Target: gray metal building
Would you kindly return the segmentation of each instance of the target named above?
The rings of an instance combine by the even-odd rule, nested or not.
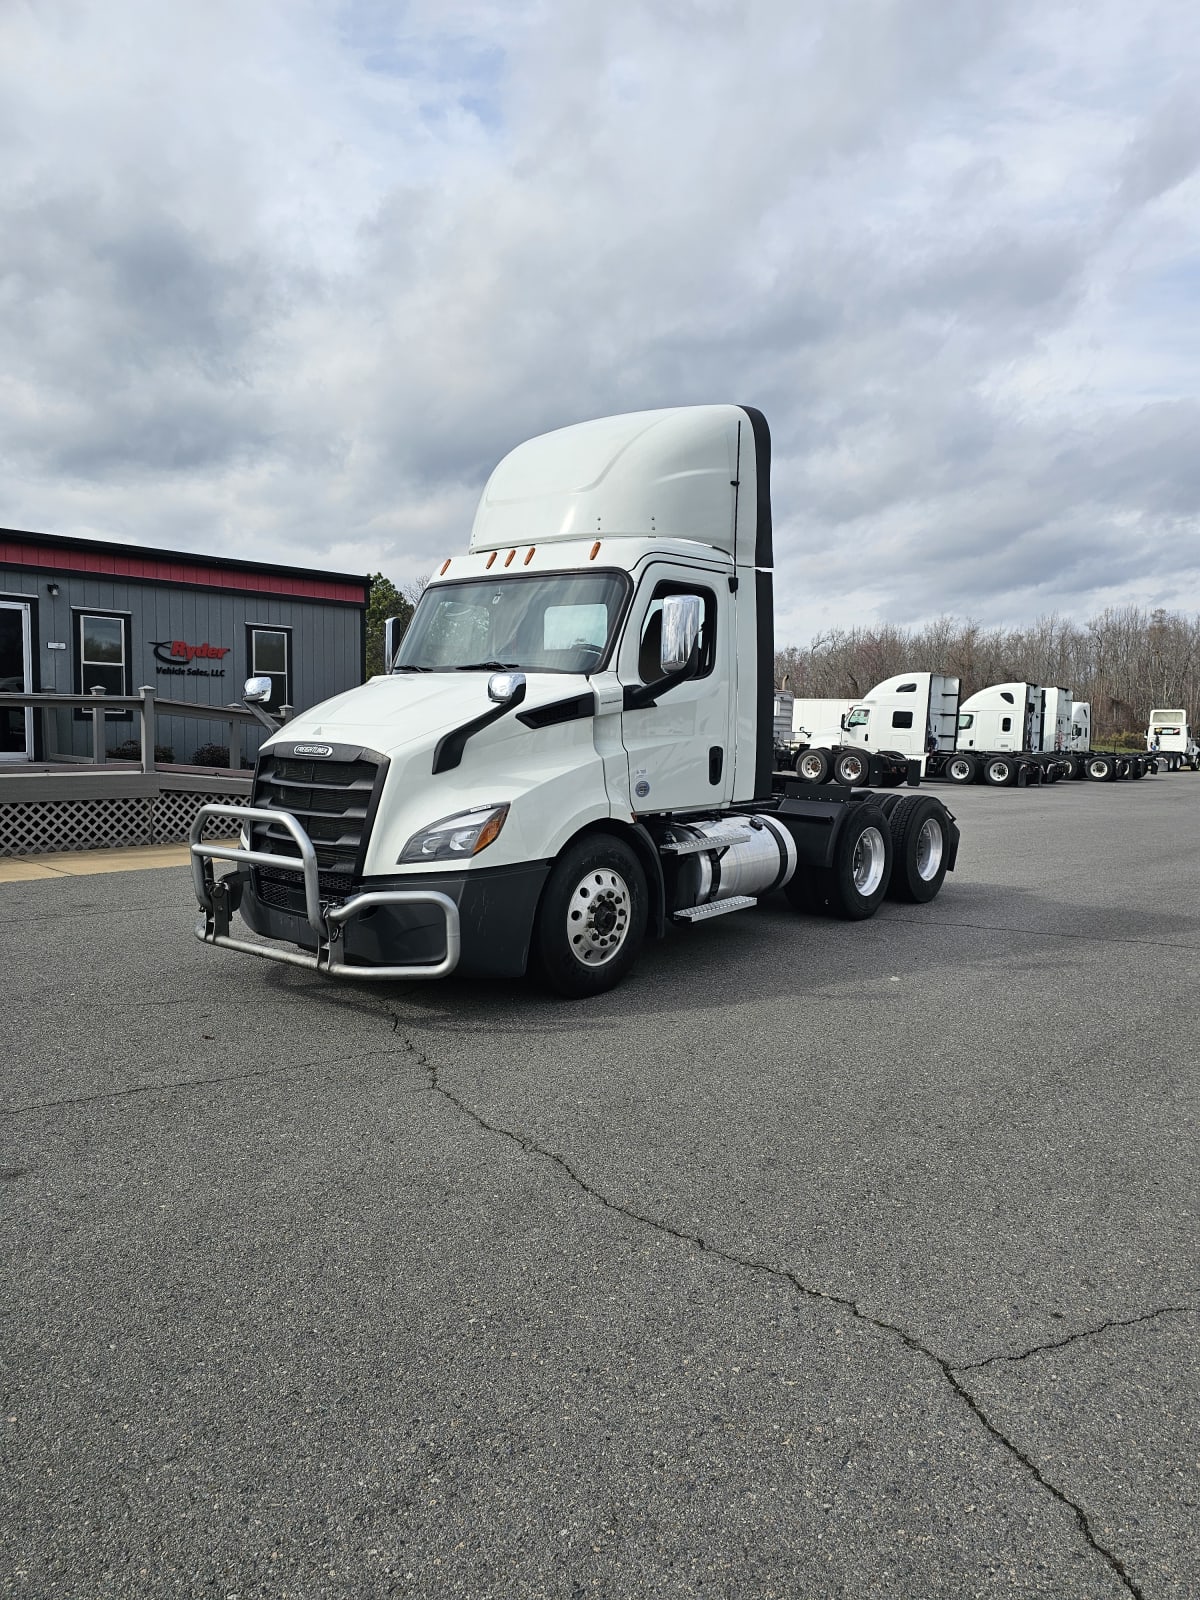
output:
[[[271,710],[287,705],[299,710],[363,681],[365,674],[365,618],[370,578],[5,529],[0,529],[0,689],[31,693],[134,693],[144,684],[173,699],[223,707],[239,699],[246,676],[266,675],[272,678]],[[92,717],[82,710],[54,710],[45,724],[30,711],[4,708],[0,710],[0,763],[19,765],[62,755],[84,755],[91,749]],[[212,722],[176,715],[159,719],[157,738],[178,763],[188,763],[212,740]],[[136,731],[120,713],[110,712],[109,748],[116,749]]]

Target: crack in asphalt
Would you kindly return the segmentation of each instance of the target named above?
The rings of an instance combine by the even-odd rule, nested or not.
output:
[[[1012,1456],[1046,1492],[1071,1514],[1085,1542],[1100,1557],[1134,1600],[1145,1600],[1144,1593],[1119,1556],[1099,1540],[1083,1507],[1043,1474],[1037,1463],[996,1425],[956,1373],[961,1371],[900,1325],[866,1312],[852,1298],[806,1284],[788,1269],[727,1250],[698,1235],[638,1211],[610,1197],[583,1178],[564,1156],[513,1130],[487,1119],[441,1081],[439,1069],[408,1035],[400,1033],[402,1018],[388,1007],[395,1033],[400,1034],[403,1050],[425,1074],[428,1090],[443,1098],[484,1131],[511,1142],[527,1154],[539,1157],[561,1170],[580,1191],[610,1211],[739,1268],[763,1274],[791,1286],[801,1297],[834,1306],[874,1329],[895,1337],[908,1349],[930,1361],[988,1434]]]
[[[345,1056],[332,1056],[284,1067],[258,1069],[229,1075],[146,1084],[122,1089],[36,1102],[12,1108],[0,1108],[0,1119],[7,1119],[37,1111],[127,1099],[138,1095],[191,1089],[258,1080],[268,1080],[296,1075],[321,1067],[334,1067],[340,1064],[352,1064],[393,1057],[394,1051],[374,1051]]]
[[[1130,938],[1091,931],[1082,933],[1066,930],[1045,930],[1006,925],[979,924],[965,921],[934,919],[918,919],[902,915],[891,914],[883,919],[884,923],[911,924],[937,928],[960,929],[1017,935],[1055,941],[1067,939],[1091,943],[1133,946],[1137,948],[1182,950],[1194,955],[1200,955],[1200,948],[1194,943],[1148,938]]]
[[[1128,1318],[1114,1318],[1067,1335],[1058,1340],[1038,1345],[1014,1354],[1001,1354],[953,1364],[953,1371],[964,1372],[999,1363],[1015,1363],[1043,1353],[1064,1348],[1082,1340],[1091,1338],[1114,1328],[1132,1327],[1170,1314],[1190,1314],[1200,1308],[1189,1305],[1168,1305]]]

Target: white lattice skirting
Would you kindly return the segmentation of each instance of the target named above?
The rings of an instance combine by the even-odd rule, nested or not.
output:
[[[56,852],[125,847],[186,841],[197,812],[203,804],[239,798],[225,794],[166,792],[157,795],[85,800],[0,802],[0,856],[28,856]],[[227,836],[234,830],[227,819],[216,818],[205,824],[204,838]]]

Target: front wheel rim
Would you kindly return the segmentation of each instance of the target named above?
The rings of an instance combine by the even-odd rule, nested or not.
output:
[[[944,848],[943,831],[937,820],[929,817],[922,825],[918,834],[916,848],[916,872],[923,882],[929,882],[936,878],[942,862]]]
[[[856,842],[851,863],[851,872],[856,890],[864,898],[869,899],[881,886],[886,868],[886,845],[882,834],[878,828],[866,827]]]
[[[590,968],[599,968],[611,962],[621,951],[629,934],[631,915],[631,898],[628,885],[620,873],[610,867],[590,870],[573,891],[567,909],[567,934],[572,953],[581,964]]]

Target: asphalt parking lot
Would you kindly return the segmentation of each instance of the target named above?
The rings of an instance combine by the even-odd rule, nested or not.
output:
[[[742,1597],[1193,1597],[1200,1593],[1196,1108],[1200,1025],[1200,777],[1184,773],[1133,783],[945,792],[964,829],[959,868],[932,907],[887,906],[870,924],[845,925],[796,917],[781,900],[671,936],[615,994],[567,1005],[513,983],[351,988],[198,944],[186,868],[0,885],[6,1036],[0,1096],[5,1461],[0,1486],[3,1593],[39,1597],[197,1596]]]

